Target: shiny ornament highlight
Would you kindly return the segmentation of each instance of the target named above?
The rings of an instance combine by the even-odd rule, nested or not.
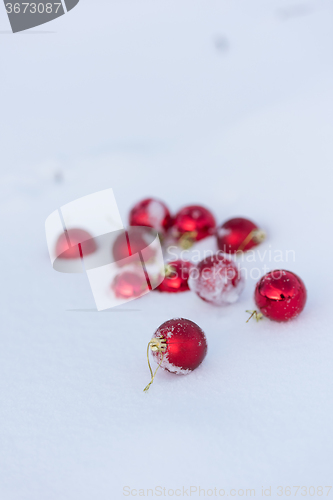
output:
[[[307,292],[303,281],[295,274],[289,271],[283,270],[276,270],[268,273],[259,280],[255,289],[255,303],[262,314],[272,320],[280,322],[288,321],[296,317],[301,313],[305,306],[307,298]]]
[[[148,390],[154,379],[157,371],[160,367],[172,373],[179,375],[184,375],[189,373],[195,369],[201,364],[207,353],[207,343],[205,335],[201,328],[195,323],[187,319],[181,318],[176,318],[164,322],[156,331],[148,345],[147,352],[148,363],[152,379],[149,384],[145,387],[144,391]],[[154,358],[158,365],[154,373],[153,372],[149,360],[149,350],[151,350]]]
[[[150,246],[152,238],[151,234],[152,230],[147,227],[130,227],[125,231],[121,232],[114,242],[112,248],[112,252],[114,260],[120,268],[128,264],[122,260],[145,249],[145,256],[146,260],[153,260],[156,254],[156,249]]]
[[[134,272],[129,271],[125,271],[117,275],[116,275],[112,283],[111,287],[114,293],[117,298],[131,299],[140,297],[145,291],[148,291],[147,281],[144,277]]]
[[[243,218],[233,218],[224,223],[216,232],[218,247],[222,252],[232,254],[237,252],[246,251],[251,249],[263,242],[266,236],[264,231],[260,229],[250,220]]]
[[[184,292],[189,290],[188,281],[190,270],[192,265],[189,261],[178,260],[177,261],[169,262],[165,267],[165,278],[162,283],[158,286],[157,290],[161,292],[174,293]]]
[[[97,248],[96,242],[89,232],[85,230],[78,228],[73,228],[67,230],[59,236],[58,240],[57,240],[55,252],[58,258],[65,259],[77,259],[83,256],[89,255],[95,252]]]
[[[183,248],[189,248],[195,241],[199,241],[215,233],[216,222],[212,213],[207,209],[199,205],[192,205],[190,206],[186,206],[177,213],[174,219],[171,231],[172,236],[177,239]]]
[[[168,230],[171,224],[171,216],[168,207],[161,201],[157,199],[153,198],[147,198],[137,203],[131,210],[129,216],[129,226],[144,226],[151,227],[163,234]]]

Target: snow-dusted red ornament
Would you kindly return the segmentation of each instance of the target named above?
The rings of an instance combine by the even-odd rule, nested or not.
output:
[[[188,282],[190,289],[196,293],[203,300],[215,305],[220,306],[226,304],[234,303],[239,297],[245,285],[245,280],[238,266],[224,255],[218,253],[204,259],[191,269],[190,276]]]
[[[201,328],[195,323],[187,319],[181,318],[176,318],[164,322],[156,331],[148,345],[147,352],[148,363],[152,378],[151,382],[146,386],[145,391],[147,391],[152,383],[159,367],[176,374],[188,374],[199,366],[205,357],[207,352],[207,343],[205,335]],[[152,370],[149,361],[149,349],[151,349],[154,358],[158,365],[154,374]]]
[[[121,267],[128,264],[127,262],[122,260],[145,249],[145,260],[152,260],[156,254],[156,249],[148,245],[152,242],[152,230],[148,227],[130,227],[125,231],[121,231],[113,243],[112,250],[113,257],[118,266]]]
[[[55,252],[58,258],[65,259],[75,259],[92,254],[96,251],[97,247],[96,243],[94,239],[88,231],[78,228],[73,228],[69,229],[60,235],[57,241],[56,246]]]
[[[140,297],[147,288],[147,283],[146,279],[142,276],[134,272],[130,271],[125,271],[117,275],[116,275],[112,283],[111,287],[116,297],[119,298],[130,299]]]
[[[129,226],[144,226],[151,227],[155,229],[159,232],[163,234],[167,231],[171,224],[171,218],[169,210],[167,206],[161,201],[157,199],[153,198],[147,198],[137,203],[131,210],[129,216]]]
[[[272,320],[280,322],[287,321],[296,317],[301,313],[305,306],[307,296],[307,292],[303,281],[295,274],[289,271],[283,270],[276,270],[268,273],[261,278],[257,283],[254,296],[256,305],[262,314]]]
[[[216,234],[217,238],[218,248],[225,253],[234,253],[238,251],[246,251],[251,249],[261,243],[266,238],[265,232],[250,220],[243,218],[234,218],[227,221],[219,228],[217,230]]]
[[[192,265],[189,261],[178,260],[177,261],[169,262],[165,267],[165,278],[159,286],[158,286],[157,290],[161,292],[175,293],[187,291],[189,290],[188,281],[190,270]]]
[[[183,208],[177,213],[174,219],[171,232],[173,237],[180,241],[181,246],[185,248],[189,247],[195,242],[214,234],[216,226],[216,222],[212,213],[204,207],[197,205],[191,205]]]

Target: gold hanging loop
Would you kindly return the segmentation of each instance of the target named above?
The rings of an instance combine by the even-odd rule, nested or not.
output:
[[[151,376],[151,380],[148,385],[144,388],[144,392],[147,392],[153,382],[157,372],[163,361],[165,352],[167,347],[166,340],[163,336],[158,338],[154,338],[148,343],[147,350],[147,359],[150,372]],[[150,364],[149,355],[149,348],[153,351],[151,352],[155,352],[157,351],[161,353],[161,360],[156,369],[154,373],[153,372]]]
[[[263,314],[259,312],[259,313],[255,310],[246,310],[246,313],[252,314],[251,315],[246,322],[247,324],[253,316],[254,317],[255,317],[257,322],[258,322],[263,319]]]
[[[180,247],[184,250],[186,250],[192,247],[196,240],[197,234],[198,234],[197,231],[188,231],[190,232],[185,232],[179,239],[179,243]]]
[[[252,240],[257,244],[262,243],[266,238],[266,232],[260,229],[253,229],[240,245],[238,249],[237,248],[237,252],[242,252],[249,242]]]

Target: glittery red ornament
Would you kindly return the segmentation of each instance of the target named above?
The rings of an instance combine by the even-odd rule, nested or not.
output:
[[[177,261],[169,262],[165,267],[165,278],[162,282],[158,287],[157,290],[161,292],[175,293],[187,291],[189,290],[188,281],[190,270],[192,265],[189,261],[178,260]]]
[[[111,286],[117,298],[122,298],[129,299],[136,298],[142,295],[144,291],[148,291],[148,287],[146,279],[142,276],[130,271],[125,271],[120,274],[116,275]]]
[[[189,247],[193,242],[201,240],[213,234],[215,230],[216,224],[215,218],[209,210],[199,205],[193,205],[182,208],[175,216],[172,228],[172,233],[173,237],[180,241],[183,247]]]
[[[55,251],[58,258],[65,259],[76,259],[81,257],[79,256],[86,256],[91,254],[95,252],[97,248],[94,238],[86,231],[82,229],[77,228],[69,229],[59,236],[56,245]]]
[[[126,231],[122,231],[114,241],[112,249],[113,257],[118,266],[121,267],[128,264],[122,260],[145,249],[145,260],[147,261],[154,258],[157,250],[149,246],[152,240],[151,230],[147,227],[131,227]]]
[[[205,335],[201,328],[195,323],[187,319],[177,318],[164,322],[156,331],[148,346],[147,355],[149,367],[152,378],[151,382],[146,386],[145,391],[148,390],[155,377],[158,368],[160,367],[172,373],[179,374],[188,374],[199,366],[205,357],[207,352],[207,343]],[[158,367],[153,375],[149,360],[149,347],[152,351],[153,356],[158,364]]]
[[[171,222],[171,218],[170,213],[166,205],[161,201],[157,199],[152,198],[148,198],[141,201],[134,206],[131,210],[129,216],[129,226],[144,226],[151,227],[155,229],[162,234],[167,231],[170,226]]]
[[[247,251],[261,243],[265,238],[265,233],[249,220],[244,218],[233,218],[224,223],[216,232],[218,248],[225,253],[234,253],[238,251]]]
[[[196,293],[203,300],[218,306],[235,302],[238,298],[244,287],[245,282],[241,272],[236,264],[221,254],[217,254],[204,259],[191,269],[190,276],[188,282],[190,289]]]
[[[255,293],[255,302],[262,314],[272,320],[281,322],[291,320],[300,314],[304,307],[307,299],[307,294],[305,286],[302,280],[295,274],[289,271],[283,270],[276,270],[268,273],[259,280],[256,286]]]

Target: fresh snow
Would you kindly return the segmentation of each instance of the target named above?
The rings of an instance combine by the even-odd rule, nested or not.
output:
[[[333,455],[332,272],[329,259],[333,241],[332,221],[333,145],[332,0],[253,0],[127,0],[82,0],[75,9],[57,20],[26,33],[11,35],[4,7],[0,9],[0,29],[2,70],[0,204],[2,243],[0,363],[0,500],[120,500],[130,490],[160,487],[173,490],[194,487],[224,489],[231,498],[230,489],[256,489],[256,497],[262,497],[262,487],[271,489],[271,498],[279,498],[277,486],[332,486]],[[250,260],[239,261],[248,279],[238,302],[225,307],[212,307],[190,292],[179,294],[149,293],[136,301],[97,313],[86,274],[61,274],[51,268],[43,225],[50,214],[65,203],[109,187],[113,188],[124,224],[132,204],[151,195],[165,201],[173,213],[186,204],[203,204],[212,210],[219,224],[234,216],[250,217],[269,235]],[[142,391],[150,379],[146,356],[147,344],[159,325],[173,317],[185,317],[197,323],[207,335],[208,353],[201,367],[182,378],[160,369],[147,395]],[[253,286],[267,269],[284,268],[298,274],[306,284],[309,298],[304,312],[288,324],[247,320],[246,309],[253,309]],[[217,248],[213,237],[199,242],[191,252]]]

